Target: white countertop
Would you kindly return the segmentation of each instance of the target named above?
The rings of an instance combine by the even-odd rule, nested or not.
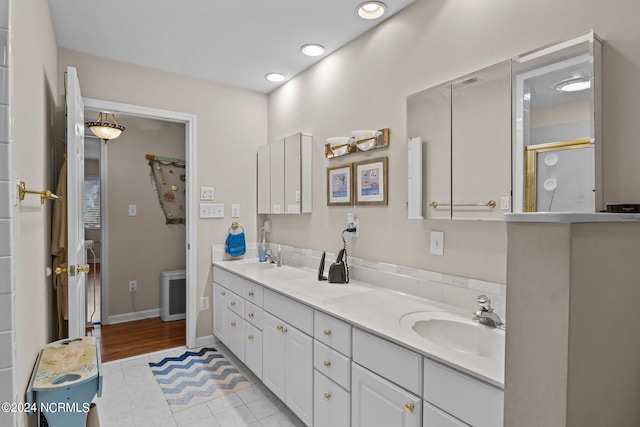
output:
[[[529,212],[525,213],[512,213],[504,214],[503,217],[506,222],[537,222],[560,223],[584,223],[607,222],[633,222],[640,221],[640,214],[608,213],[582,213]]]
[[[400,318],[407,314],[419,311],[437,311],[454,312],[471,319],[474,314],[462,312],[457,308],[433,301],[352,280],[347,284],[333,284],[317,280],[317,271],[307,268],[284,266],[280,268],[268,269],[256,268],[257,260],[216,261],[213,264],[307,305],[343,320],[359,328],[370,332],[499,387],[504,388],[504,355],[501,359],[476,356],[447,349],[422,338],[411,329],[400,326]]]

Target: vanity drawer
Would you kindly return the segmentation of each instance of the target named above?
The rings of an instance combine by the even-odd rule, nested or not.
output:
[[[250,301],[245,301],[245,317],[246,321],[250,323],[262,331],[262,318],[263,310],[259,307],[249,302]]]
[[[499,427],[503,425],[504,396],[503,390],[458,371],[426,358],[424,362],[424,399],[434,405],[461,420],[475,427]]]
[[[319,342],[314,340],[314,368],[347,390],[351,390],[351,359],[345,356],[325,345]]]
[[[227,282],[227,288],[238,295],[244,295],[245,293],[244,288],[245,290],[245,279],[232,273],[228,273]]]
[[[351,427],[351,403],[350,394],[339,386],[315,370],[314,375],[314,427]]]
[[[314,316],[314,338],[347,356],[351,356],[351,338],[352,326],[344,322],[322,312],[316,310]]]
[[[305,305],[268,289],[264,289],[264,310],[270,313],[286,322],[310,336],[313,336],[313,309]]]
[[[422,356],[386,340],[360,330],[354,328],[353,333],[353,361],[359,364],[416,394],[420,395],[422,391]]]
[[[263,307],[263,287],[260,285],[246,279],[245,284],[245,292],[244,294],[246,301],[249,301],[259,307]]]
[[[468,424],[463,422],[433,406],[426,402],[424,402],[423,409],[423,427],[468,427]]]
[[[228,277],[230,273],[220,267],[214,266],[213,269],[213,281],[218,284],[225,287],[228,287]]]
[[[233,292],[227,292],[227,308],[228,308],[237,314],[244,319],[244,300],[239,296]]]

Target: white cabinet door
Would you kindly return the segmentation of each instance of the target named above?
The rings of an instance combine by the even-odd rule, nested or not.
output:
[[[273,214],[277,214],[286,213],[285,206],[285,144],[283,139],[270,144],[271,176],[270,194],[271,212]]]
[[[263,364],[262,355],[262,332],[254,326],[248,323],[245,323],[245,363],[254,373],[259,379],[262,379],[262,368]]]
[[[226,325],[227,299],[226,301],[227,294],[227,290],[218,284],[214,284],[213,305],[213,325],[214,335],[225,344],[227,343],[226,332]]]
[[[301,209],[300,205],[301,199],[301,134],[296,134],[289,137],[285,138],[285,175],[284,200],[286,213],[300,213]]]
[[[352,371],[353,375],[352,386],[352,427],[419,427],[421,423],[422,403],[421,399],[354,363]]]
[[[244,339],[245,321],[234,312],[230,310],[227,310],[227,346],[240,361],[244,362]]]
[[[263,383],[278,397],[284,401],[285,399],[285,371],[286,367],[285,362],[285,334],[280,333],[284,322],[266,312],[263,315]]]
[[[351,418],[350,413],[351,402],[350,397],[350,393],[343,389],[338,385],[317,371],[314,371],[314,427],[350,427]]]
[[[284,325],[283,334],[286,338],[286,352],[285,357],[286,361],[285,384],[285,402],[290,409],[307,425],[312,425],[313,407],[313,339],[289,325]]]

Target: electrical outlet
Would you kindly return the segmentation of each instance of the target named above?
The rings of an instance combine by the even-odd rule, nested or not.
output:
[[[209,310],[209,297],[201,297],[200,300],[200,311],[204,311]]]
[[[224,218],[224,204],[200,204],[200,218]]]
[[[131,280],[133,281],[129,281],[129,292],[131,292],[132,293],[137,291],[137,281],[135,280]]]
[[[135,205],[128,205],[128,215],[133,217],[137,215],[137,206]]]
[[[444,242],[444,232],[438,231],[431,231],[430,253],[434,255],[443,256]]]
[[[214,200],[214,188],[212,187],[200,187],[200,199],[203,200]]]
[[[501,210],[504,211],[509,211],[511,207],[510,206],[510,197],[508,196],[502,196],[501,199]]]

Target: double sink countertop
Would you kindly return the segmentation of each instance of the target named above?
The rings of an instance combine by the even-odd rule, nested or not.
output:
[[[487,331],[488,327],[471,321],[474,314],[449,305],[353,280],[346,284],[334,284],[317,280],[317,271],[308,268],[287,266],[277,267],[273,264],[260,263],[256,260],[215,261],[213,265],[262,285],[267,288],[347,322],[360,329],[367,331],[496,386],[504,389],[504,351],[490,357],[473,354],[462,349],[456,350],[439,345],[431,340],[422,337],[401,319],[418,312],[444,313],[449,316],[454,315],[461,321],[475,324],[480,332],[477,337],[469,338],[478,340],[488,333],[502,334],[504,338],[504,331]],[[447,330],[442,330],[442,334],[448,334]]]

